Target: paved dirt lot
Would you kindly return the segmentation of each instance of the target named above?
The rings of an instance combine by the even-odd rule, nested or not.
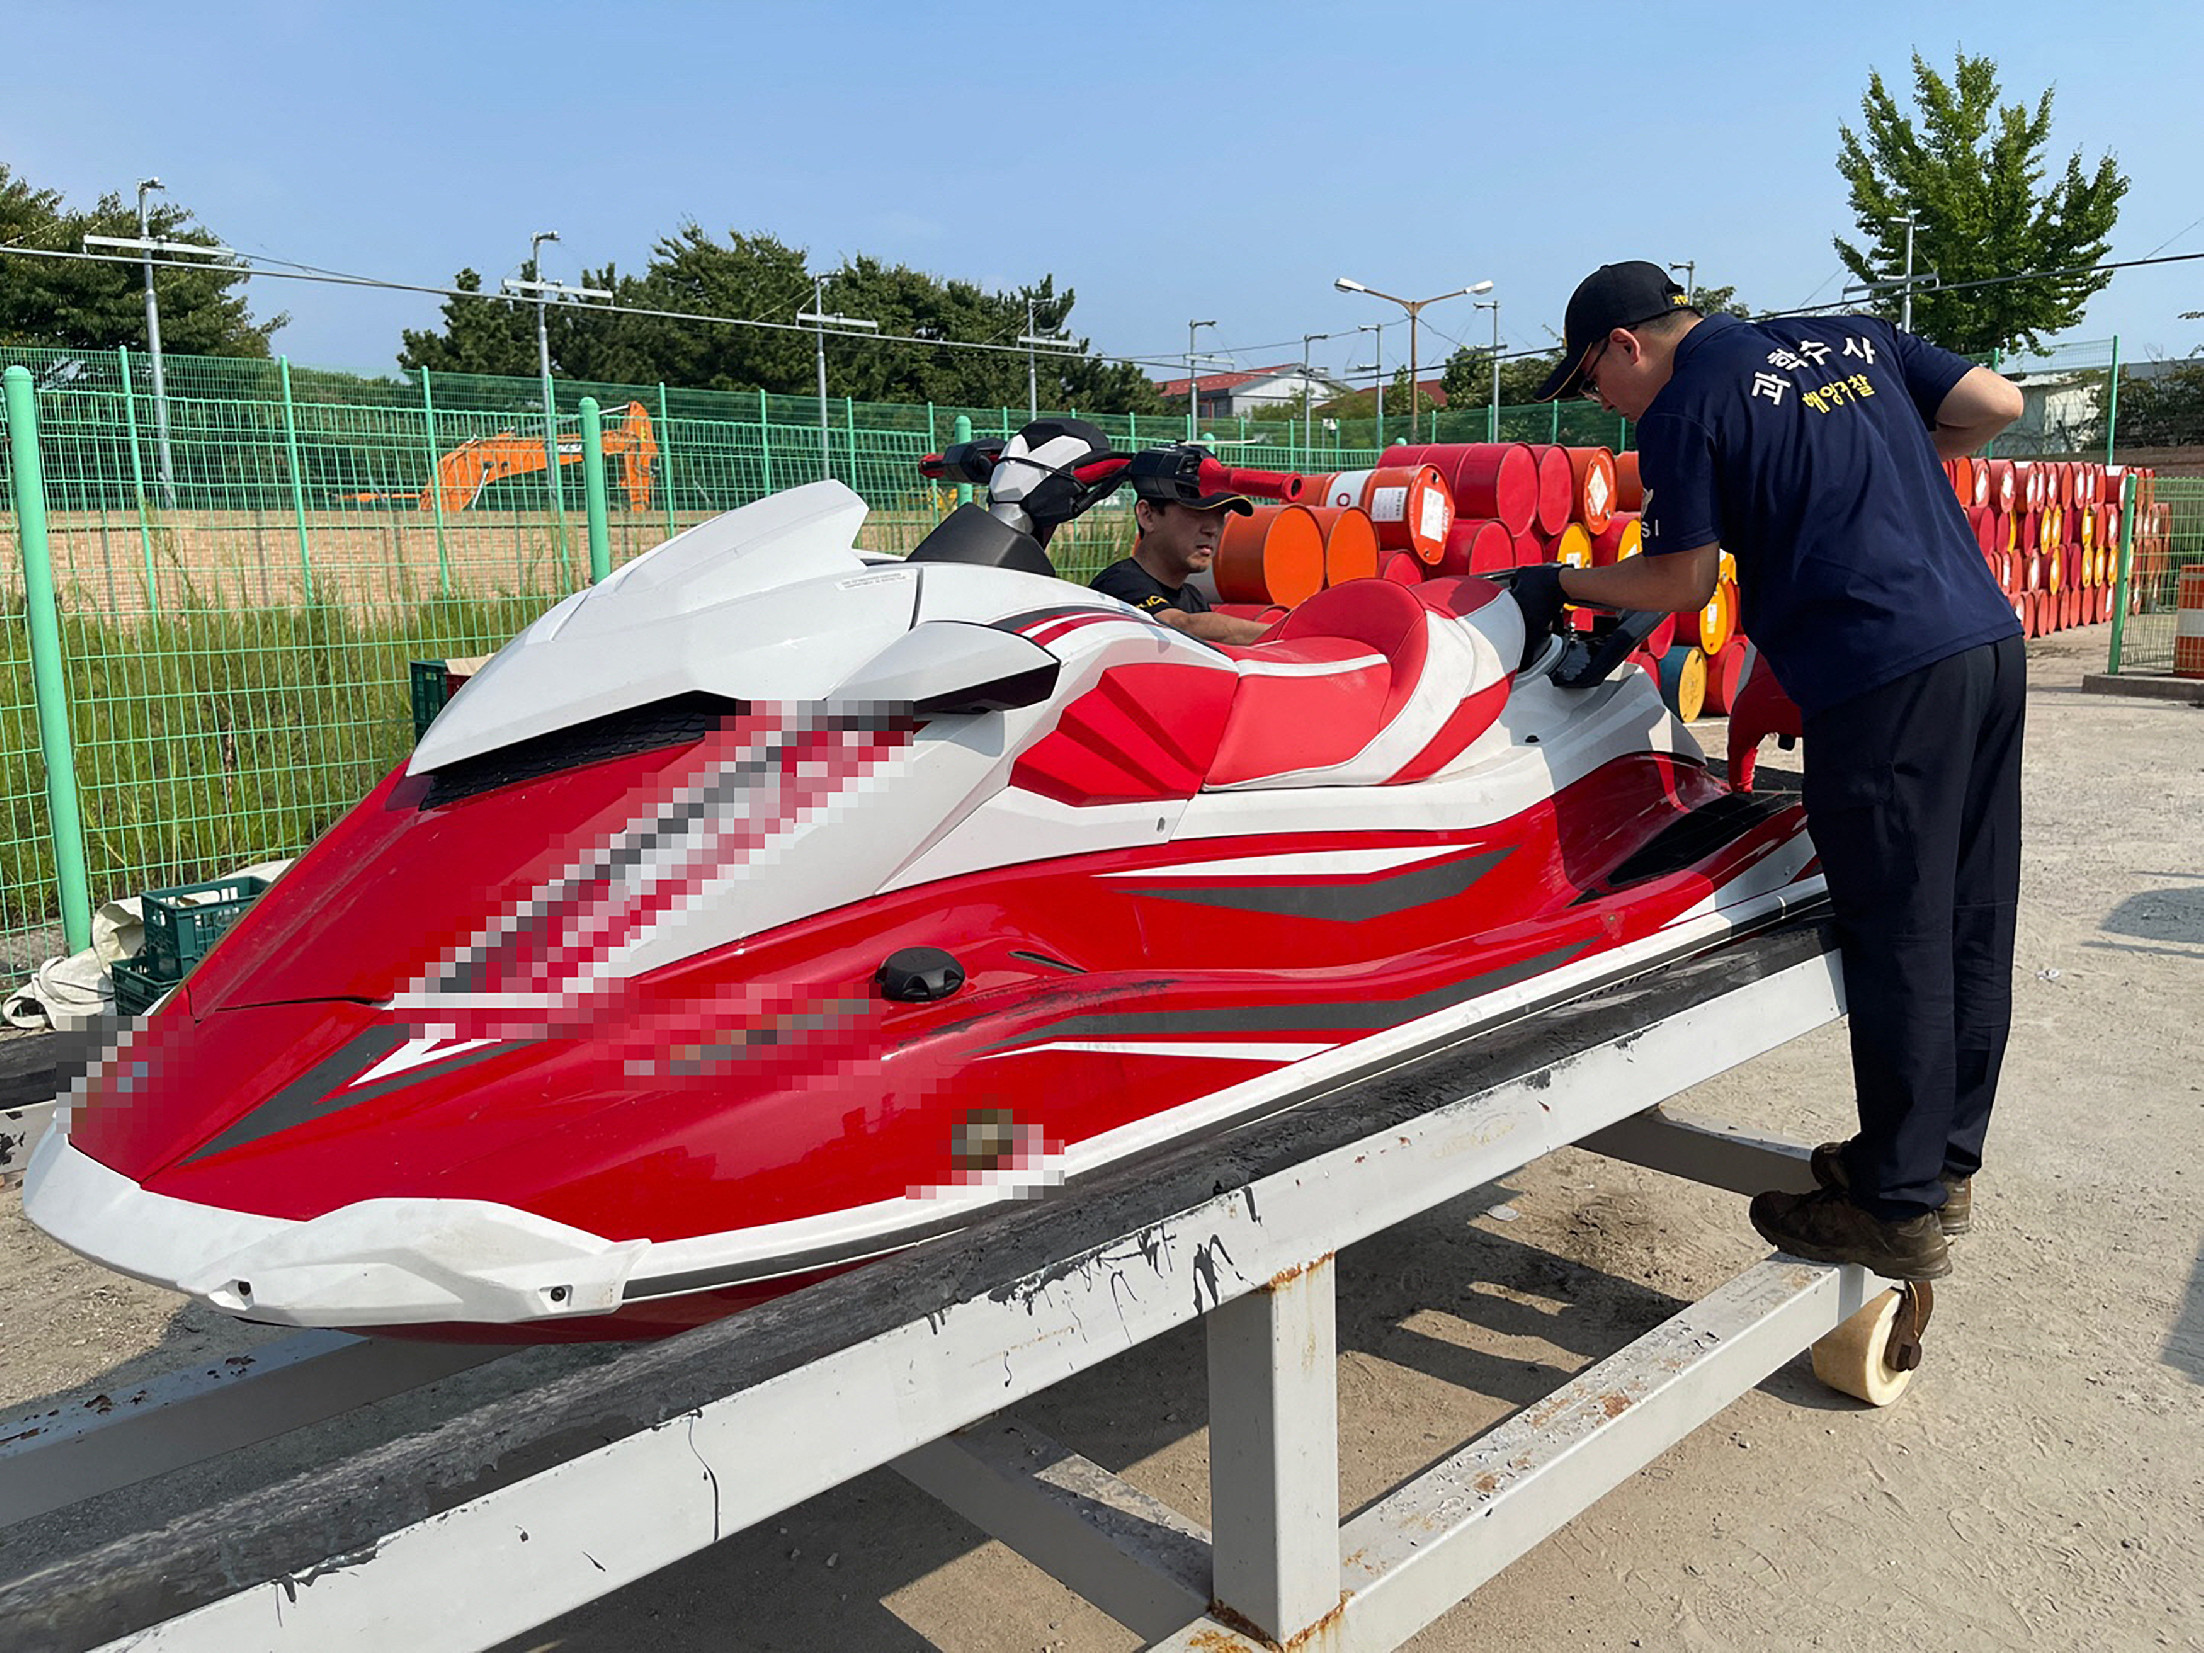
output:
[[[2204,903],[2204,710],[2082,695],[2076,685],[2104,656],[2101,628],[2034,644],[2027,859],[2014,1043],[1973,1233],[1940,1295],[1925,1368],[1901,1404],[1877,1413],[1819,1387],[1801,1356],[1416,1638],[1424,1653],[1522,1646],[1715,1650],[1881,1647],[1939,1650],[2204,1648]],[[1504,1210],[1444,1208],[1340,1258],[1342,1510],[1352,1510],[1763,1256],[1736,1199],[1569,1150],[1513,1178]],[[559,1650],[910,1649],[1126,1649],[1133,1636],[885,1472],[863,1478],[510,1645]],[[0,1413],[217,1359],[263,1337],[82,1265],[29,1230],[11,1193],[0,1204]],[[1194,1327],[1041,1396],[1023,1414],[1079,1450],[1199,1518],[1206,1514],[1201,1341]],[[88,1535],[160,1520],[404,1422],[414,1426],[588,1355],[537,1353],[333,1427],[0,1534],[0,1578],[17,1577]],[[1832,1027],[1690,1094],[1678,1110],[1812,1141],[1848,1128],[1843,1033]]]

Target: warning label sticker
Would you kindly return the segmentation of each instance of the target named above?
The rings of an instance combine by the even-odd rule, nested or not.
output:
[[[1372,491],[1370,514],[1375,521],[1396,522],[1405,520],[1408,488],[1404,486],[1378,487]]]

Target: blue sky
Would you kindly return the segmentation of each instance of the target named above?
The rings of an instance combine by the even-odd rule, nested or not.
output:
[[[1905,85],[1914,49],[1947,70],[1957,47],[1997,58],[2008,98],[2057,86],[2052,162],[2113,152],[2131,180],[2111,256],[2204,251],[2204,191],[2196,188],[2204,8],[2173,4],[1759,6],[1482,5],[1120,4],[1110,7],[895,4],[376,4],[17,4],[3,26],[12,68],[0,112],[0,161],[79,204],[151,174],[238,249],[349,272],[440,286],[461,266],[514,274],[536,229],[560,231],[544,262],[553,280],[611,260],[632,271],[679,221],[781,237],[826,266],[858,252],[1000,287],[1053,275],[1079,294],[1072,326],[1109,352],[1183,351],[1189,317],[1218,318],[1202,342],[1251,366],[1299,357],[1301,335],[1399,316],[1394,307],[1332,290],[1337,274],[1410,297],[1493,279],[1508,348],[1543,346],[1579,276],[1609,258],[1687,259],[1761,308],[1835,299],[1844,280],[1829,237],[1853,231],[1833,162],[1839,121],[1855,122],[1870,67]],[[303,364],[391,372],[400,328],[434,321],[435,299],[272,281],[253,284],[254,313],[291,312],[276,347]],[[2075,341],[2121,335],[2123,355],[2186,354],[2204,343],[2204,262],[2125,272],[2093,302]],[[1426,358],[1489,337],[1491,317],[1461,298],[1428,312]],[[1314,350],[1332,368],[1367,359],[1366,339],[1339,338]]]

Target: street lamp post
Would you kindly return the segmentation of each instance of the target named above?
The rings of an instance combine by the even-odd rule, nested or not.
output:
[[[1492,385],[1488,440],[1496,443],[1498,439],[1498,418],[1500,403],[1500,337],[1499,320],[1500,300],[1479,300],[1474,308],[1492,310]]]
[[[827,324],[876,331],[879,324],[875,321],[824,312],[823,287],[828,275],[814,275],[814,306],[810,312],[798,312],[797,321],[815,324],[818,398],[821,436],[821,480],[831,479],[830,436],[826,369],[825,340]]]
[[[1411,442],[1419,439],[1420,411],[1418,393],[1418,318],[1423,307],[1454,297],[1487,292],[1494,286],[1490,280],[1413,301],[1383,292],[1345,277],[1335,279],[1334,287],[1341,291],[1362,293],[1398,304],[1407,312],[1410,328]]]
[[[1685,273],[1685,290],[1687,306],[1695,304],[1695,261],[1687,260],[1669,263],[1666,267],[1671,274],[1679,270]]]
[[[1189,402],[1187,442],[1196,441],[1199,413],[1199,397],[1196,352],[1196,334],[1200,328],[1217,326],[1216,320],[1189,320],[1188,374],[1189,378]]]
[[[150,191],[166,191],[158,177],[139,181],[137,192],[139,238],[143,246],[144,297],[157,438],[157,476],[165,509],[173,510],[175,504],[163,356],[155,290],[147,197]]]

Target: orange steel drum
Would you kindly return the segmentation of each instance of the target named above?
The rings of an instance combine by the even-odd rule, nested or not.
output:
[[[1711,715],[1726,716],[1734,706],[1742,685],[1748,648],[1742,638],[1734,636],[1718,653],[1708,660],[1706,674],[1705,711]]]
[[[1640,554],[1642,547],[1642,532],[1640,518],[1636,513],[1618,512],[1612,517],[1606,530],[1592,538],[1593,566],[1607,566]]]
[[[1220,596],[1226,602],[1279,604],[1291,608],[1324,587],[1324,533],[1314,514],[1303,506],[1259,507],[1246,518],[1228,512],[1212,573]]]
[[[1699,647],[1679,643],[1660,656],[1658,679],[1663,699],[1680,720],[1687,723],[1694,721],[1701,715],[1705,700],[1707,673],[1707,657]]]
[[[1585,529],[1589,536],[1596,536],[1604,531],[1617,505],[1618,488],[1615,455],[1605,446],[1565,448],[1571,468],[1572,488],[1572,515]]]
[[[1538,466],[1538,485],[1537,508],[1533,525],[1549,538],[1558,535],[1574,516],[1574,479],[1567,449],[1551,445],[1534,445],[1533,450]]]
[[[1403,552],[1384,553],[1384,560],[1379,577],[1394,583],[1411,586],[1421,583],[1425,576],[1425,565],[1411,553]]]
[[[2013,463],[2008,460],[1991,459],[1989,463],[1990,477],[1990,497],[1988,501],[2004,512],[2013,510],[2018,502],[2018,479]]]
[[[1575,568],[1588,568],[1593,566],[1593,540],[1582,523],[1572,522],[1567,524],[1550,546],[1550,560]]]
[[[1734,583],[1718,581],[1715,592],[1701,609],[1676,615],[1676,634],[1679,641],[1695,645],[1709,655],[1718,654],[1734,633],[1737,596]]]
[[[1433,572],[1440,575],[1481,575],[1500,572],[1516,566],[1515,539],[1500,522],[1489,519],[1457,519],[1449,534],[1440,559]]]
[[[1616,511],[1641,512],[1643,507],[1643,489],[1639,469],[1639,456],[1635,449],[1615,454],[1617,489]]]
[[[1458,517],[1494,519],[1504,523],[1512,536],[1532,526],[1538,502],[1538,464],[1529,446],[1521,443],[1416,444],[1388,450],[1385,458],[1395,464],[1426,464],[1437,469],[1450,492]]]
[[[1429,565],[1438,563],[1455,513],[1454,501],[1437,469],[1427,465],[1395,465],[1364,471],[1305,477],[1292,499],[1300,506],[1345,508],[1359,506],[1371,516],[1382,549],[1411,551]]]
[[[1324,535],[1325,585],[1334,586],[1353,579],[1370,578],[1378,575],[1381,555],[1374,526],[1367,514],[1359,509],[1316,508],[1311,511]]]

